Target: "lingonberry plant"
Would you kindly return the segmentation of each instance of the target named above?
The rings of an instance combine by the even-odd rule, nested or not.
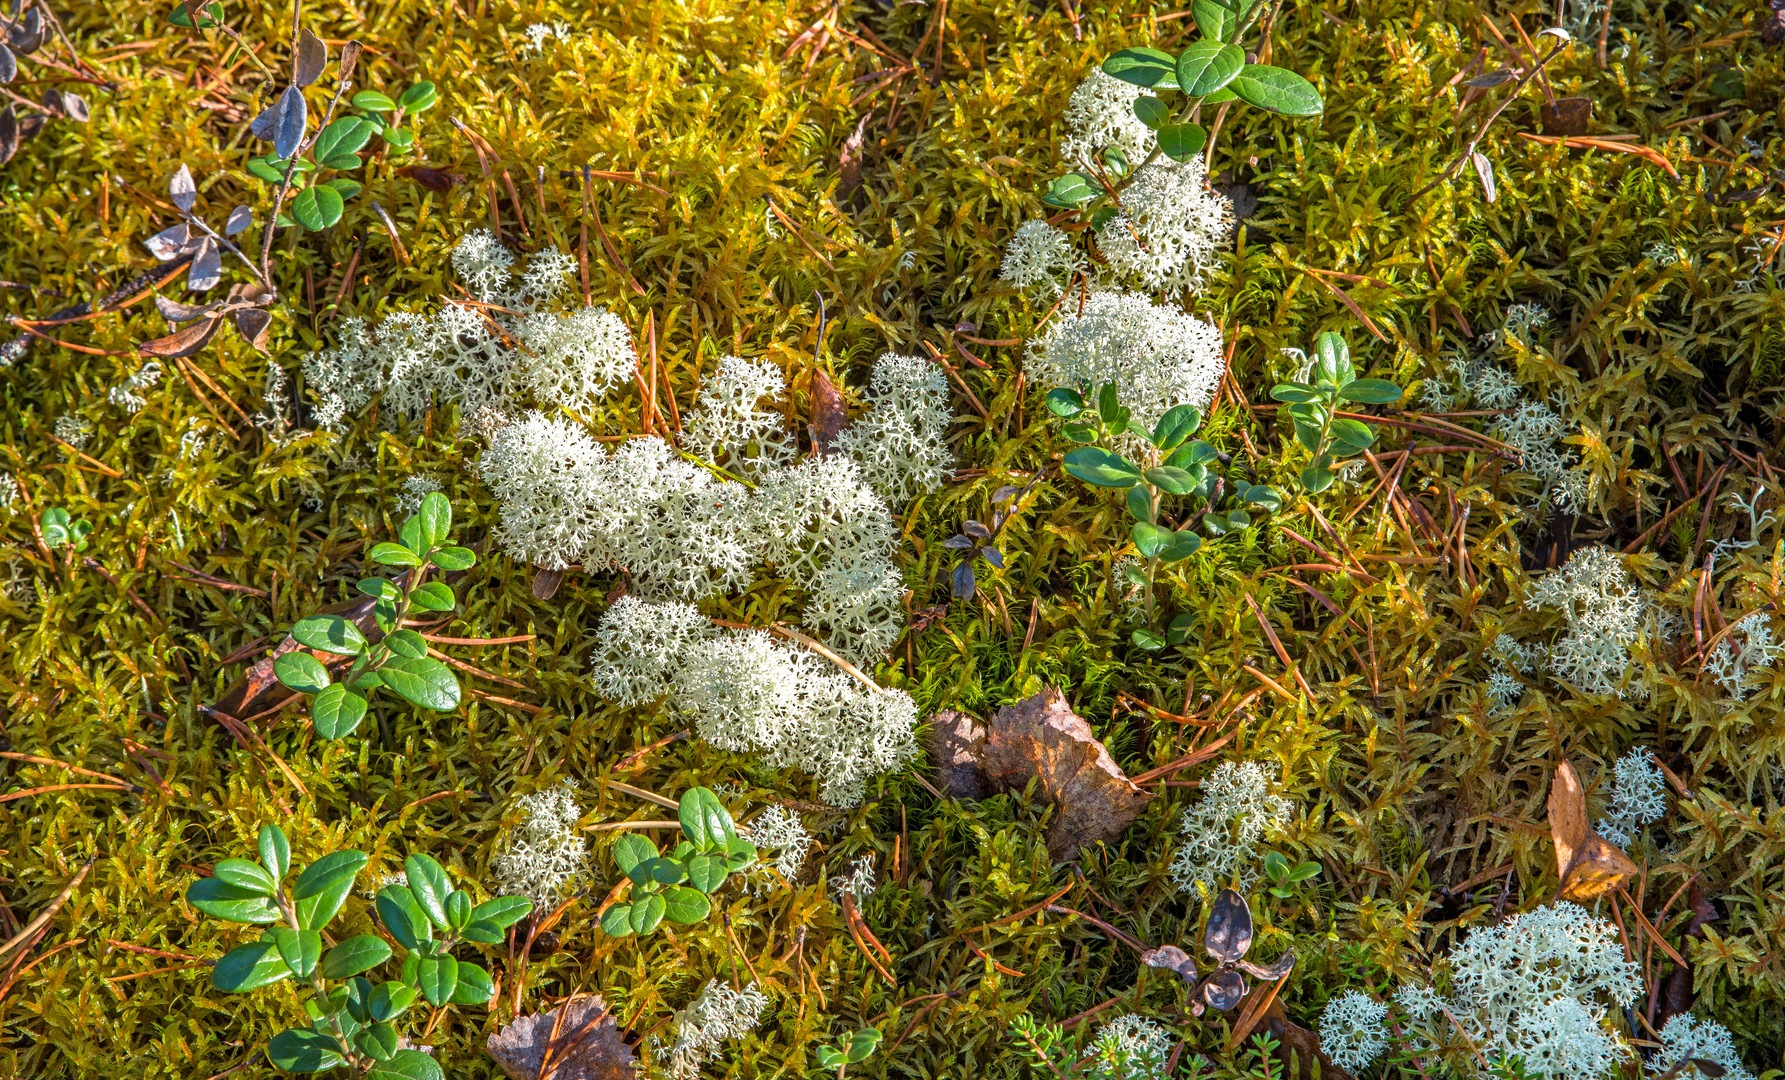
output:
[[[614,844],[614,857],[619,868],[632,882],[631,900],[610,906],[601,919],[602,930],[614,937],[650,933],[665,919],[685,925],[701,921],[712,911],[708,895],[717,890],[731,872],[739,870],[756,860],[756,845],[738,836],[730,814],[710,788],[696,787],[688,790],[679,801],[678,816],[684,839],[667,855],[662,855],[652,841],[638,834],[623,835]]]
[[[1315,339],[1315,355],[1295,380],[1275,385],[1270,393],[1274,400],[1287,403],[1296,438],[1314,457],[1300,475],[1302,486],[1311,492],[1325,491],[1335,483],[1338,459],[1361,454],[1375,442],[1371,428],[1359,419],[1337,415],[1340,402],[1387,404],[1399,400],[1404,392],[1400,386],[1384,379],[1357,379],[1344,338],[1328,331]]]
[[[242,993],[294,978],[307,984],[312,994],[303,1004],[311,1023],[279,1032],[267,1044],[265,1055],[279,1070],[316,1073],[345,1067],[372,1080],[443,1080],[444,1072],[430,1055],[403,1045],[397,1022],[418,998],[436,1007],[487,1003],[494,995],[494,982],[483,966],[454,958],[451,951],[462,941],[497,944],[508,927],[528,915],[532,904],[523,897],[500,897],[475,905],[464,891],[454,889],[444,869],[428,855],[413,854],[404,863],[408,885],[389,885],[376,897],[377,914],[384,928],[406,952],[399,978],[376,983],[364,976],[393,958],[391,946],[377,934],[350,935],[325,950],[323,931],[338,914],[369,857],[358,850],[335,850],[293,876],[288,837],[270,823],[258,831],[258,861],[225,859],[187,889],[186,898],[198,911],[227,921],[270,926],[258,941],[236,947],[212,965],[211,982],[219,991]]]
[[[458,706],[461,694],[459,682],[446,665],[428,655],[428,640],[403,624],[413,610],[451,612],[457,605],[456,593],[446,582],[425,580],[430,568],[456,572],[474,565],[476,557],[468,548],[446,545],[451,524],[450,502],[436,491],[424,497],[419,511],[402,524],[399,543],[382,542],[373,548],[369,557],[383,565],[408,568],[399,579],[367,578],[357,583],[360,592],[373,598],[372,616],[383,637],[374,645],[352,620],[336,614],[317,614],[297,621],[290,634],[295,640],[317,652],[353,658],[348,670],[337,682],[312,652],[299,650],[279,656],[274,663],[274,674],[285,687],[312,696],[312,722],[317,734],[327,739],[341,739],[355,730],[367,712],[369,695],[379,688],[387,689],[419,708],[448,712]]]

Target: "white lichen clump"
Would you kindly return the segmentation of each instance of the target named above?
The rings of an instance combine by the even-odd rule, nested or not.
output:
[[[1090,1080],[1164,1080],[1173,1038],[1161,1025],[1150,1019],[1134,1014],[1127,1014],[1116,1018],[1101,1026],[1090,1048],[1091,1059],[1081,1075]]]
[[[875,877],[874,857],[870,854],[857,858],[852,864],[851,871],[848,875],[831,880],[830,888],[833,899],[840,904],[843,896],[848,895],[858,906],[878,889]]]
[[[85,448],[91,440],[91,427],[86,421],[68,414],[64,414],[56,419],[52,429],[56,438],[79,450]]]
[[[696,411],[686,433],[685,445],[692,451],[738,473],[749,474],[763,468],[790,464],[798,452],[797,440],[786,430],[781,413],[762,406],[763,401],[779,399],[785,391],[785,378],[781,370],[767,360],[757,361],[726,355],[719,360],[719,370],[703,382],[696,403]]]
[[[633,376],[636,356],[627,326],[604,308],[577,306],[556,310],[576,262],[552,247],[533,255],[526,270],[517,280],[513,273],[514,257],[489,232],[480,230],[467,235],[452,251],[453,268],[476,302],[449,302],[435,313],[396,311],[374,326],[357,319],[343,319],[336,348],[311,354],[303,359],[306,381],[314,395],[317,423],[338,431],[377,394],[389,411],[413,419],[435,406],[457,405],[466,416],[480,409],[513,412],[529,394],[535,404],[581,412],[592,411],[615,386]]]
[[[1059,146],[1061,158],[1071,166],[1090,166],[1099,160],[1102,151],[1112,147],[1121,151],[1131,165],[1138,165],[1151,151],[1155,143],[1154,132],[1134,114],[1133,105],[1147,91],[1108,75],[1099,68],[1092,70],[1070,97],[1064,116],[1068,131]]]
[[[1553,646],[1549,665],[1554,674],[1583,693],[1624,696],[1622,677],[1630,662],[1629,647],[1637,640],[1644,626],[1646,607],[1617,554],[1603,547],[1588,547],[1574,552],[1565,565],[1542,578],[1526,601],[1527,608],[1549,608],[1561,611],[1568,619],[1568,632]]]
[[[1181,403],[1207,409],[1224,373],[1221,336],[1214,326],[1170,306],[1154,304],[1143,295],[1130,292],[1108,291],[1089,294],[1082,313],[1064,310],[1050,322],[1045,333],[1031,342],[1023,367],[1035,386],[1087,388],[1093,392],[1106,383],[1116,384],[1119,400],[1132,411],[1134,423],[1151,428],[1168,409]]]
[[[1385,1024],[1388,1011],[1387,1006],[1375,1001],[1362,992],[1354,989],[1330,1000],[1323,1011],[1319,1025],[1322,1051],[1339,1067],[1356,1072],[1370,1065],[1387,1047]]]
[[[588,845],[576,826],[581,813],[577,803],[577,787],[568,780],[555,787],[516,799],[525,816],[521,824],[510,832],[505,850],[491,861],[497,893],[525,896],[533,902],[535,911],[549,911],[567,892],[586,867]]]
[[[1666,810],[1664,778],[1652,752],[1648,748],[1634,747],[1614,767],[1613,801],[1607,817],[1595,824],[1596,831],[1607,840],[1621,848],[1629,847],[1638,829],[1661,818]]]
[[[886,353],[877,361],[864,396],[867,407],[838,437],[836,448],[856,462],[867,485],[889,505],[901,506],[918,496],[938,489],[947,478],[955,460],[944,439],[953,417],[948,407],[948,387],[944,373],[938,366],[917,358]]]
[[[136,371],[108,390],[107,399],[112,405],[120,407],[131,413],[139,412],[147,404],[142,392],[157,385],[162,375],[162,369],[159,361],[148,361]]]
[[[1269,792],[1277,767],[1256,762],[1223,762],[1203,781],[1200,803],[1186,810],[1179,825],[1186,842],[1177,852],[1168,872],[1180,890],[1215,890],[1234,881],[1247,888],[1256,878],[1260,842],[1288,827],[1293,808],[1289,799]]]
[[[816,843],[797,814],[777,804],[771,804],[749,822],[738,827],[738,833],[758,848],[758,868],[778,875],[780,880],[777,884],[789,884],[795,881],[803,869],[809,849]],[[773,858],[766,857],[772,851]]]
[[[720,1052],[726,1043],[749,1035],[756,1028],[769,1001],[754,982],[735,990],[714,979],[707,984],[696,998],[672,1017],[669,1044],[653,1039],[653,1047],[664,1056],[660,1063],[664,1074],[672,1080],[699,1080],[701,1066]]]
[[[1661,1074],[1688,1057],[1704,1059],[1721,1066],[1725,1071],[1719,1080],[1754,1080],[1753,1074],[1746,1068],[1734,1046],[1731,1034],[1725,1026],[1712,1020],[1700,1020],[1689,1013],[1676,1013],[1661,1029],[1662,1049],[1649,1064],[1650,1074]],[[1682,1080],[1706,1080],[1706,1074],[1695,1064],[1688,1062],[1675,1075]]]
[[[1530,1072],[1557,1080],[1599,1080],[1616,1061],[1629,1057],[1629,1049],[1605,1026],[1602,996],[1623,1007],[1633,1000],[1642,987],[1639,968],[1625,957],[1616,926],[1564,901],[1511,917],[1499,925],[1475,930],[1451,955],[1453,996],[1451,1009],[1470,1038],[1491,1057],[1522,1056]]]
[[[813,652],[760,631],[719,630],[706,625],[695,609],[686,604],[652,604],[625,596],[603,617],[593,658],[594,682],[604,695],[628,705],[664,696],[700,737],[724,749],[756,754],[767,768],[796,767],[817,776],[822,798],[836,806],[859,802],[871,777],[898,768],[915,755],[916,706],[901,690],[871,690]]]
[[[1771,667],[1781,652],[1779,643],[1775,641],[1770,620],[1764,612],[1755,612],[1737,621],[1711,651],[1704,663],[1704,669],[1736,700],[1743,700],[1749,690],[1761,682],[1760,672]]]
[[[1051,300],[1060,296],[1064,290],[1063,280],[1084,269],[1084,260],[1076,250],[1068,233],[1040,219],[1033,219],[1019,226],[1006,247],[999,273],[1000,280],[1021,291],[1038,290]]]
[[[405,479],[396,500],[396,507],[400,514],[412,515],[418,512],[422,501],[429,494],[443,491],[443,486],[439,478],[430,474],[416,474]]]
[[[1096,233],[1098,248],[1117,277],[1133,277],[1148,291],[1174,295],[1185,291],[1198,292],[1218,263],[1217,254],[1231,242],[1236,219],[1232,202],[1225,196],[1208,189],[1202,159],[1196,157],[1182,164],[1162,159],[1138,169],[1127,187],[1121,190],[1121,210]]]

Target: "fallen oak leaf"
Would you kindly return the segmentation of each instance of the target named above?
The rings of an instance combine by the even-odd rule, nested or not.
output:
[[[842,396],[832,381],[822,370],[814,370],[811,380],[808,428],[815,454],[826,455],[834,453],[836,441],[847,422],[846,408]]]
[[[557,1009],[519,1017],[487,1039],[486,1051],[512,1080],[633,1080],[637,1066],[633,1049],[625,1043],[611,1012],[599,995],[576,996]]]
[[[1556,851],[1561,898],[1578,901],[1593,899],[1629,880],[1639,870],[1625,853],[1598,835],[1589,822],[1584,789],[1572,765],[1565,760],[1556,768],[1547,805],[1552,835]]]

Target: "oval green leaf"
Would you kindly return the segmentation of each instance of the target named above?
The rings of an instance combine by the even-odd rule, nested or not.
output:
[[[1169,53],[1149,46],[1120,50],[1105,60],[1102,65],[1103,73],[1120,80],[1140,87],[1169,89],[1178,87],[1177,62]]]
[[[479,904],[473,908],[470,917],[471,922],[489,922],[500,928],[505,928],[518,922],[532,911],[532,903],[529,899],[519,896],[501,896]]]
[[[667,891],[664,895],[664,917],[673,922],[680,924],[693,924],[706,918],[711,913],[711,903],[705,893],[699,890],[682,886],[678,886]]]
[[[1078,172],[1072,172],[1054,180],[1041,198],[1042,203],[1050,206],[1069,209],[1078,207],[1097,198],[1103,193],[1102,188],[1089,178]]]
[[[1387,404],[1399,401],[1405,392],[1400,386],[1390,381],[1378,379],[1358,379],[1347,384],[1340,389],[1339,396],[1347,400],[1360,403]]]
[[[1097,486],[1116,488],[1129,488],[1140,482],[1143,477],[1139,469],[1122,457],[1097,447],[1083,447],[1066,453],[1064,460],[1065,471],[1077,478]]]
[[[422,500],[418,514],[424,550],[436,548],[444,544],[449,535],[452,519],[450,500],[441,492],[430,492]]]
[[[225,859],[213,865],[213,878],[243,891],[260,895],[270,895],[275,891],[277,882],[267,870],[253,862],[241,859]]]
[[[445,903],[453,891],[448,875],[438,861],[424,853],[414,853],[405,860],[404,868],[408,886],[421,910],[436,927],[445,928],[448,924]]]
[[[1192,16],[1205,40],[1225,42],[1232,38],[1238,24],[1239,13],[1217,0],[1193,0],[1191,7]]]
[[[1135,100],[1132,107],[1136,117],[1148,127],[1157,130],[1167,123],[1171,117],[1171,112],[1159,98],[1149,95],[1142,95]]]
[[[432,941],[432,926],[409,888],[398,885],[390,885],[381,890],[376,897],[375,906],[379,921],[388,933],[406,950],[413,953],[421,947],[421,942]]]
[[[398,99],[398,104],[408,113],[413,114],[421,112],[433,106],[438,99],[435,83],[428,81],[423,81],[410,86]]]
[[[633,931],[631,927],[631,905],[626,903],[616,903],[608,909],[601,919],[601,929],[611,937],[622,937],[631,935]]]
[[[410,595],[414,606],[423,610],[438,611],[451,611],[457,606],[456,595],[452,588],[443,582],[429,581],[415,588]]]
[[[397,1050],[391,1061],[380,1064],[367,1076],[367,1080],[445,1080],[443,1069],[432,1056],[420,1051],[406,1048]]]
[[[296,977],[308,979],[316,967],[321,954],[322,946],[320,933],[316,930],[304,929],[295,930],[288,927],[281,927],[270,932],[275,946],[282,960]]]
[[[460,702],[460,688],[456,679],[445,665],[430,658],[410,658],[396,657],[386,662],[379,670],[384,686],[418,707],[442,712],[454,710]]]
[[[452,1003],[463,1005],[478,1005],[487,1003],[493,998],[495,991],[493,981],[489,973],[479,965],[469,962],[459,962],[457,971],[458,983],[450,999]]]
[[[1145,628],[1133,630],[1131,640],[1135,646],[1148,651],[1158,651],[1166,647],[1166,639],[1156,631]]]
[[[1143,558],[1151,559],[1167,549],[1173,541],[1173,534],[1171,530],[1138,521],[1131,529],[1131,534],[1137,550]]]
[[[306,651],[295,651],[279,655],[274,662],[274,673],[277,680],[287,688],[306,694],[316,694],[332,683],[324,665]]]
[[[1201,41],[1186,48],[1176,59],[1176,71],[1180,89],[1187,95],[1195,97],[1209,94],[1229,85],[1245,66],[1245,52],[1237,46],[1219,41]]]
[[[1178,495],[1188,494],[1195,489],[1200,480],[1182,468],[1171,466],[1160,466],[1146,471],[1144,475],[1147,482],[1171,494]]]
[[[337,741],[355,731],[367,711],[367,700],[340,683],[324,688],[312,701],[312,724],[320,738]]]
[[[701,854],[693,856],[688,860],[686,872],[689,882],[702,893],[712,893],[724,882],[729,870],[726,858],[718,855]]]
[[[281,1032],[268,1041],[265,1051],[268,1059],[278,1068],[285,1071],[310,1073],[330,1070],[346,1064],[346,1059],[340,1051],[340,1046],[333,1037],[305,1028],[293,1028]]]
[[[1300,117],[1316,116],[1323,112],[1323,102],[1318,92],[1307,80],[1288,70],[1267,65],[1246,65],[1228,84],[1236,96],[1254,106],[1285,115]]]
[[[212,985],[225,992],[236,993],[245,992],[289,978],[292,973],[273,942],[264,940],[244,945],[232,950],[216,962],[211,971]]]
[[[1180,404],[1166,411],[1155,426],[1152,438],[1155,445],[1162,451],[1169,452],[1183,442],[1200,427],[1203,418],[1196,407],[1186,404]]]
[[[297,878],[292,886],[291,895],[294,900],[301,900],[324,893],[344,883],[350,885],[359,871],[369,859],[365,853],[355,850],[344,850],[327,854],[306,868]]]
[[[1077,416],[1085,410],[1086,404],[1082,396],[1076,390],[1069,388],[1055,388],[1046,395],[1045,403],[1050,412],[1064,419],[1070,419]]]
[[[366,646],[366,639],[357,626],[349,620],[337,615],[316,615],[297,620],[291,631],[291,637],[312,649],[339,655],[354,655]]]
[[[685,792],[679,802],[678,815],[682,830],[687,839],[700,848],[724,847],[736,834],[735,827],[730,815],[713,791],[704,787],[694,787]]]
[[[470,921],[470,915],[473,908],[470,898],[461,890],[454,890],[447,898],[445,906],[448,925],[455,929],[463,929]]]
[[[331,948],[321,961],[320,972],[325,979],[342,979],[367,971],[387,961],[392,955],[390,947],[383,939],[375,935],[365,934],[350,938]]]
[[[631,906],[629,925],[634,933],[643,934],[653,931],[663,920],[667,907],[665,899],[660,893],[647,893],[636,897]]]
[[[417,984],[429,1003],[437,1006],[448,1004],[457,986],[459,965],[456,959],[449,955],[420,957],[417,970]]]
[[[258,847],[263,866],[268,870],[276,881],[283,878],[289,870],[290,860],[289,842],[283,831],[274,825],[268,824],[261,827],[258,836]]]
[[[355,93],[351,100],[353,107],[373,112],[394,112],[397,107],[396,102],[384,94],[376,91],[366,90]]]
[[[463,571],[476,563],[475,553],[468,548],[454,546],[440,548],[433,553],[431,560],[436,566],[445,571]]]
[[[409,567],[421,566],[422,561],[420,557],[403,545],[389,542],[380,542],[369,553],[369,557],[380,564],[392,566]]]
[[[333,121],[318,134],[311,148],[312,157],[321,163],[339,154],[354,154],[365,146],[372,133],[371,127],[364,119],[357,117],[343,117]]]
[[[233,922],[256,924],[267,924],[279,921],[281,913],[276,905],[264,895],[234,886],[215,878],[207,877],[193,882],[186,891],[185,898],[194,908],[211,916]]]
[[[1160,150],[1172,160],[1182,162],[1190,160],[1200,154],[1206,144],[1207,134],[1203,127],[1193,123],[1169,124],[1158,129],[1157,137]]]
[[[291,202],[290,211],[293,218],[308,231],[320,231],[338,222],[344,210],[344,205],[341,195],[332,188],[325,185],[318,185],[303,189]]]

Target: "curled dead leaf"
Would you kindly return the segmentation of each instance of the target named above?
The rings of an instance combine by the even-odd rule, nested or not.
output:
[[[258,351],[264,352],[272,318],[269,312],[261,309],[249,309],[236,312],[233,317],[235,327],[242,338]]]
[[[815,370],[812,375],[811,384],[808,428],[815,454],[827,455],[835,452],[835,443],[847,421],[846,409],[842,396],[830,378],[822,371]]]
[[[188,322],[217,309],[217,304],[193,305],[183,304],[163,296],[157,295],[155,301],[156,308],[170,324],[176,325]]]
[[[532,592],[536,599],[543,600],[549,600],[556,594],[564,579],[566,571],[562,569],[537,569],[532,582]]]
[[[448,192],[465,181],[465,176],[461,173],[418,165],[407,165],[396,170],[397,174],[410,179],[430,190],[442,193]]]
[[[299,36],[294,66],[294,80],[298,86],[308,86],[316,82],[327,66],[328,54],[326,45],[311,31],[304,29]]]
[[[182,223],[164,230],[146,239],[143,243],[150,253],[157,261],[164,262],[170,261],[182,252],[190,241],[192,231],[190,225]]]
[[[137,347],[139,353],[164,358],[176,358],[190,356],[201,350],[210,340],[221,326],[221,318],[210,314],[173,334],[143,343]]]
[[[1022,791],[1032,779],[1039,779],[1038,792],[1058,808],[1047,838],[1050,853],[1059,861],[1074,856],[1082,846],[1118,838],[1153,797],[1128,780],[1085,721],[1073,712],[1058,688],[1050,688],[1001,710],[982,728],[956,713],[938,737],[939,756],[945,747],[949,766],[958,778],[975,762],[979,780],[989,792]],[[957,792],[967,780],[950,781]]]
[[[1593,899],[1622,884],[1636,874],[1637,868],[1625,853],[1598,835],[1591,827],[1584,790],[1572,765],[1565,761],[1556,768],[1548,803],[1549,822],[1555,846],[1562,898],[1576,901]]]
[[[613,1016],[599,995],[584,995],[550,1011],[519,1017],[487,1039],[486,1050],[507,1076],[515,1080],[633,1080],[637,1062],[632,1049],[625,1042]]]

